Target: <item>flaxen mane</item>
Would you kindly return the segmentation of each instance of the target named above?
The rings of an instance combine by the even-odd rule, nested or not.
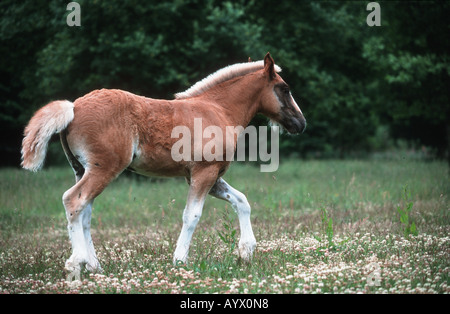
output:
[[[236,64],[228,66],[217,71],[211,74],[205,78],[200,81],[196,83],[186,91],[175,94],[175,99],[184,99],[192,97],[197,96],[203,93],[207,90],[216,85],[236,77],[241,76],[260,70],[264,68],[264,61],[260,59],[260,61],[241,63]],[[281,68],[275,64],[275,72],[281,72]]]

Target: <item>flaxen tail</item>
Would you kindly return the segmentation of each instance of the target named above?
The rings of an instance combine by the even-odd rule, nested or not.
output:
[[[41,169],[43,165],[47,151],[49,141],[52,135],[60,132],[65,129],[74,118],[74,104],[66,100],[62,101],[54,101],[50,103],[38,110],[28,123],[24,133],[25,136],[22,142],[22,162],[21,164],[23,168],[33,171],[37,171]]]

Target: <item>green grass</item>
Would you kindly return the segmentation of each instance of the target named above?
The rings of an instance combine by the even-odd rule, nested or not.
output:
[[[449,281],[449,193],[448,166],[443,162],[399,161],[306,161],[286,160],[275,173],[260,173],[259,168],[252,164],[234,163],[224,178],[246,195],[252,208],[252,225],[258,244],[251,264],[242,263],[234,250],[239,236],[238,221],[231,207],[225,202],[209,197],[193,238],[188,265],[172,266],[172,256],[181,225],[181,217],[188,189],[184,179],[152,179],[122,175],[95,200],[92,223],[92,235],[104,273],[96,275],[85,272],[81,274],[82,284],[74,285],[65,279],[64,262],[70,255],[70,243],[67,235],[65,214],[61,201],[62,194],[75,183],[70,167],[50,168],[36,174],[16,169],[1,169],[0,177],[0,293],[215,293],[446,293],[450,292]],[[379,285],[369,285],[367,278],[375,276],[370,267],[374,263],[379,266]],[[416,235],[405,231],[405,218],[398,209],[407,209],[408,225],[414,222]],[[405,186],[408,186],[408,199],[405,199]]]

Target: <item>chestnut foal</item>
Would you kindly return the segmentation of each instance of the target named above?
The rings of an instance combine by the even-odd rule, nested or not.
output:
[[[192,131],[195,118],[202,118],[202,128],[218,125],[226,134],[226,126],[246,126],[258,112],[281,124],[289,133],[301,133],[306,125],[305,118],[292,96],[287,85],[277,73],[281,71],[268,52],[264,60],[232,65],[218,71],[197,83],[185,92],[177,94],[175,100],[158,100],[135,95],[121,90],[96,90],[73,101],[53,101],[36,112],[25,129],[25,135],[22,145],[22,167],[36,172],[42,167],[50,137],[59,132],[64,152],[75,173],[76,184],[64,193],[63,200],[68,222],[68,230],[72,246],[72,254],[65,264],[65,268],[70,272],[81,269],[84,264],[89,271],[97,272],[102,270],[97,258],[90,232],[90,225],[93,201],[104,190],[107,185],[126,169],[148,176],[184,176],[190,186],[183,215],[183,224],[173,258],[174,263],[187,261],[189,247],[194,230],[200,218],[207,193],[229,202],[237,213],[240,226],[239,254],[242,259],[250,261],[256,244],[250,221],[250,206],[244,194],[231,187],[222,177],[232,160],[220,160],[207,161],[203,158],[199,161],[173,161],[171,149],[176,140],[171,134],[174,127],[182,125]],[[217,138],[219,145],[231,145],[235,148],[238,134],[234,134],[232,144]],[[192,147],[193,155],[198,147]]]

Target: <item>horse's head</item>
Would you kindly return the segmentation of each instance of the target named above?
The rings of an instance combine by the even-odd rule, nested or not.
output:
[[[268,52],[264,59],[264,69],[263,74],[265,82],[261,99],[261,107],[260,112],[268,117],[273,121],[282,125],[288,132],[293,134],[302,133],[306,127],[306,121],[301,110],[293,98],[288,85],[277,73],[274,61]]]

